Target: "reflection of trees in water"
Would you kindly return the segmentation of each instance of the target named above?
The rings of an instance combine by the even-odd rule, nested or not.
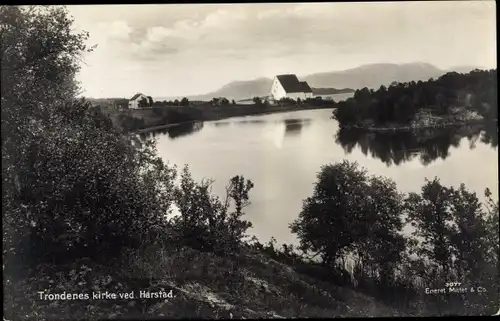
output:
[[[480,139],[482,143],[490,145],[495,148],[498,147],[498,123],[496,122],[488,122],[484,127]]]
[[[285,135],[298,134],[300,134],[304,126],[310,125],[311,119],[286,119],[283,121],[285,125]]]
[[[225,121],[227,122],[215,122],[211,123],[214,125],[212,126],[219,127],[225,127],[229,125],[231,123],[229,122]]]
[[[165,134],[169,136],[169,138],[174,139],[184,136],[193,134],[201,130],[204,126],[203,122],[192,122],[190,123],[186,123],[177,125],[154,131],[146,133],[140,134],[141,139],[144,139],[154,137],[159,134]]]
[[[235,123],[238,125],[242,124],[243,125],[249,125],[262,124],[268,122],[268,121],[261,119],[254,119],[250,120],[246,120],[236,121]]]
[[[449,156],[449,150],[451,146],[458,147],[462,138],[467,137],[471,149],[475,148],[477,140],[496,148],[498,145],[498,128],[496,124],[482,125],[466,126],[457,128],[435,129],[426,129],[413,132],[408,131],[400,132],[368,132],[357,129],[340,129],[337,133],[336,138],[336,142],[340,144],[348,154],[357,146],[359,146],[364,155],[370,155],[379,159],[388,165],[398,165],[404,162],[409,161],[418,156],[422,165],[428,165],[439,158],[444,159]]]

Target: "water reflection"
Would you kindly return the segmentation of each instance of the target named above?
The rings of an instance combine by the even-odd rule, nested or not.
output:
[[[269,121],[261,119],[251,119],[249,120],[243,120],[235,122],[238,125],[258,125],[263,124]]]
[[[212,125],[216,127],[226,127],[231,124],[229,123],[231,122],[225,121],[227,122],[213,122]]]
[[[158,130],[140,134],[141,139],[154,138],[159,134],[168,135],[169,139],[174,139],[185,136],[193,134],[201,130],[204,126],[204,122],[193,122],[189,123],[186,123],[173,126]]]
[[[285,125],[285,135],[296,135],[300,134],[304,126],[306,126],[310,125],[311,121],[311,119],[286,119],[283,121]]]
[[[466,126],[457,128],[435,129],[426,129],[413,132],[368,132],[357,129],[340,129],[337,133],[336,138],[336,142],[340,144],[346,153],[351,153],[356,146],[359,146],[363,154],[378,158],[388,165],[398,165],[418,157],[421,163],[426,166],[439,158],[443,159],[448,158],[451,146],[458,147],[463,138],[467,138],[469,144],[469,148],[474,149],[478,141],[496,148],[498,145],[498,129],[497,124],[493,123],[486,124]]]

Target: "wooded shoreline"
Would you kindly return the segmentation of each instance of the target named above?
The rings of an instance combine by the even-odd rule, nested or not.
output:
[[[386,132],[393,131],[391,132],[404,131],[408,131],[428,129],[446,128],[455,127],[459,127],[469,125],[481,124],[486,123],[493,122],[497,122],[497,120],[474,119],[474,120],[463,121],[457,122],[449,122],[438,124],[423,126],[410,126],[388,127],[375,127],[373,126],[369,127],[356,125],[348,126],[339,126],[343,129],[357,129],[364,130],[368,132]]]
[[[165,125],[153,126],[141,129],[134,131],[137,133],[146,133],[169,128],[181,125],[188,124],[205,121],[216,121],[230,118],[250,116],[263,115],[296,111],[307,110],[332,109],[336,107],[330,106],[326,107],[322,106],[318,107],[318,106],[305,105],[307,106],[277,106],[269,107],[260,111],[254,111],[250,110],[246,113],[237,113],[225,112],[224,114],[214,115],[212,117],[208,115],[202,119],[193,120],[189,121],[166,124]]]

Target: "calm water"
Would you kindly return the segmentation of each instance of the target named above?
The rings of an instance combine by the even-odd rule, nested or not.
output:
[[[312,194],[313,185],[321,165],[346,159],[357,162],[372,174],[387,176],[394,180],[402,192],[420,191],[425,178],[439,177],[443,184],[457,186],[462,183],[482,197],[487,186],[494,195],[498,195],[498,154],[497,150],[498,136],[496,127],[486,128],[471,127],[444,131],[427,131],[414,136],[409,133],[397,134],[367,134],[357,131],[339,131],[338,124],[330,118],[332,110],[312,110],[268,115],[242,117],[213,122],[200,123],[172,128],[162,133],[150,134],[156,137],[158,150],[163,159],[181,167],[188,163],[195,179],[214,178],[213,192],[221,196],[230,177],[240,174],[254,181],[255,187],[251,192],[251,204],[246,210],[246,219],[251,221],[254,227],[248,231],[266,243],[273,235],[279,242],[296,243],[295,236],[289,232],[288,224],[298,217],[304,199]]]

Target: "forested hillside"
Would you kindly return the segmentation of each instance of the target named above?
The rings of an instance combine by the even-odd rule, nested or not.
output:
[[[388,87],[382,86],[377,90],[372,90],[365,88],[356,91],[353,98],[339,103],[332,116],[344,127],[357,126],[365,128],[374,127],[396,127],[401,126],[418,127],[465,122],[478,119],[493,120],[497,119],[498,108],[497,101],[497,74],[496,70],[475,70],[467,74],[451,73],[442,76],[435,80],[401,83],[395,83]]]

